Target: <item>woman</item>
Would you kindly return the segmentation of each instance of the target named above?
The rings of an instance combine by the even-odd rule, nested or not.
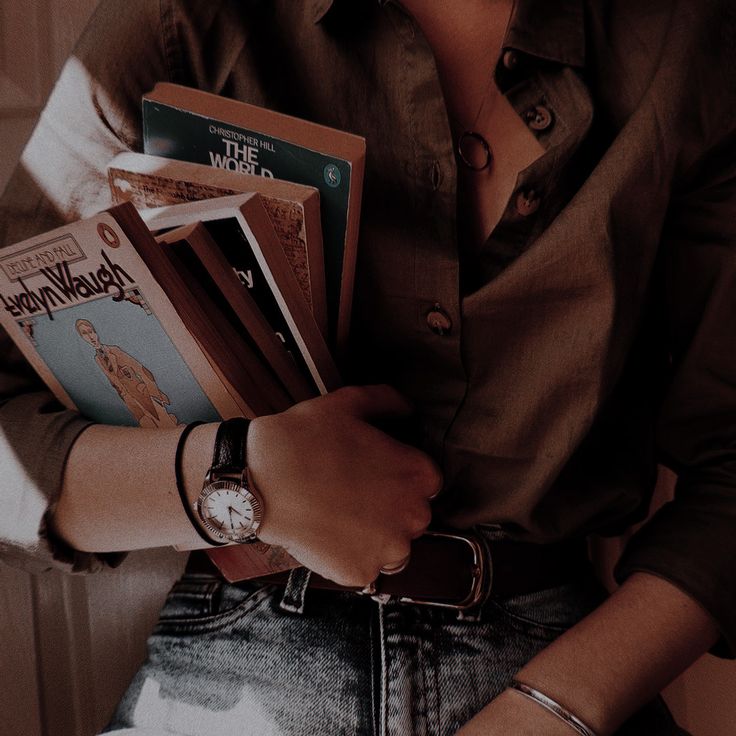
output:
[[[188,733],[471,734],[682,733],[653,696],[722,635],[720,652],[734,643],[733,455],[734,358],[724,353],[734,300],[732,157],[732,27],[727,9],[666,2],[641,9],[583,0],[473,0],[463,3],[339,1],[211,3],[134,1],[124,9],[104,1],[63,74],[4,201],[4,242],[107,205],[103,167],[116,152],[140,147],[139,96],[163,79],[200,87],[366,135],[368,154],[349,379],[358,384],[389,383],[412,401],[417,422],[416,449],[375,428],[411,412],[404,398],[386,386],[347,389],[252,423],[246,436],[249,473],[266,506],[258,537],[284,546],[310,570],[357,589],[415,563],[409,545],[429,524],[476,532],[489,546],[495,574],[484,604],[462,611],[314,589],[305,573],[293,575],[286,589],[259,583],[231,586],[194,566],[172,592],[142,668],[109,727]],[[20,445],[42,426],[56,444],[56,462],[34,488],[39,517],[63,473],[63,492],[48,516],[56,536],[78,551],[111,552],[165,544],[204,546],[175,494],[174,459],[181,431],[91,427],[67,413],[34,414],[28,428],[17,429],[11,418],[41,399],[22,395],[4,406],[6,427]],[[622,588],[605,601],[585,564],[579,541],[590,532],[614,533],[646,513],[659,457],[680,473],[679,497],[634,537],[616,571]],[[216,425],[195,427],[182,446],[184,492],[195,498],[213,458]],[[110,474],[124,478],[95,524],[88,519]],[[131,473],[115,473],[131,456],[142,458]],[[52,170],[45,164],[53,143],[59,141]],[[25,545],[42,555],[42,542],[30,538]]]

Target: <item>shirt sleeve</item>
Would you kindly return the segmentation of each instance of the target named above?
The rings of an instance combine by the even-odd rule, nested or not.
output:
[[[124,4],[103,0],[65,65],[10,182],[0,200],[0,247],[19,241],[74,220],[91,215],[111,205],[105,172],[108,162],[121,151],[141,148],[140,96],[162,80],[169,80],[174,53],[171,38],[173,31],[165,31],[166,20],[171,14],[169,3],[156,0],[130,0]],[[91,554],[74,551],[52,536],[47,522],[60,492],[64,463],[72,444],[89,422],[78,414],[64,409],[47,390],[0,328],[0,555],[5,562],[33,571],[54,567],[82,573],[120,562],[120,554]]]
[[[685,192],[673,200],[662,245],[672,373],[657,425],[657,443],[661,462],[678,474],[674,500],[664,506],[631,539],[614,573],[619,583],[637,569],[666,578],[694,598],[713,616],[723,635],[714,653],[730,657],[736,656],[736,143],[723,144],[698,163]]]

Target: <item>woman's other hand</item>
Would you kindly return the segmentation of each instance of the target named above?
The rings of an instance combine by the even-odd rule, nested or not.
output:
[[[376,578],[381,567],[398,563],[409,555],[411,540],[423,534],[431,520],[430,498],[440,490],[443,478],[435,463],[424,453],[389,436],[370,422],[410,416],[412,407],[396,391],[388,386],[348,387],[299,404],[282,413],[258,418],[251,423],[247,451],[249,468],[253,482],[264,499],[265,513],[258,535],[264,542],[280,545],[310,569],[342,585],[365,586]]]

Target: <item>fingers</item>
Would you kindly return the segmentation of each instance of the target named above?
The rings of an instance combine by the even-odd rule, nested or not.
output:
[[[253,420],[248,439],[248,459],[255,485],[263,490],[269,504],[264,533],[312,570],[343,585],[361,586],[376,578],[381,570],[392,575],[408,564],[411,542],[426,531],[431,521],[431,499],[441,490],[443,479],[438,465],[411,442],[406,443],[381,428],[382,421],[400,423],[412,415],[412,406],[397,391],[386,385],[342,388],[325,396],[304,401],[281,413]],[[331,531],[325,535],[325,523]]]
[[[431,500],[437,497],[442,490],[444,482],[444,478],[442,473],[438,464],[428,457],[426,459],[430,466],[427,471],[426,484],[425,488],[428,492],[427,499]]]
[[[342,411],[367,421],[392,416],[409,417],[413,412],[413,408],[410,402],[397,391],[388,385],[377,385],[373,386],[351,386],[340,389],[330,394],[329,398],[333,404],[337,404]]]
[[[431,458],[423,452],[414,448],[406,448],[404,452],[403,462],[409,487],[425,499],[430,500],[436,497],[442,489],[444,480],[443,475],[438,464]]]

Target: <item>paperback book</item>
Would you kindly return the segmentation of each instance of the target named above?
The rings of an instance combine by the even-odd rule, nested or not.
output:
[[[320,191],[328,318],[328,336],[331,345],[344,346],[349,327],[365,159],[365,140],[361,137],[252,105],[169,83],[159,83],[143,100],[144,153],[204,164],[217,168],[270,178],[277,178],[315,187]]]
[[[242,289],[247,290],[260,311],[292,357],[301,374],[311,382],[315,394],[324,394],[340,386],[340,377],[327,345],[307,305],[264,209],[259,195],[253,193],[141,211],[141,215],[153,232],[165,231],[200,222],[239,279]]]
[[[199,345],[133,243],[142,242],[158,247],[131,205],[124,205],[3,249],[0,258],[0,323],[62,404],[104,424],[152,427],[171,427],[197,420],[212,421],[253,412],[243,397],[238,396]]]
[[[156,241],[131,204],[121,205],[94,216],[6,248],[0,256],[0,323],[61,403],[102,424],[169,429],[195,421],[211,421],[281,410],[310,394],[282,345],[251,302],[239,330],[214,296],[216,292],[191,279],[185,251],[206,248],[217,250],[201,224],[168,233]],[[299,564],[280,548],[260,543],[217,548],[208,552],[232,581],[288,570]],[[301,393],[291,397],[278,378],[285,365],[300,382]],[[243,288],[236,301],[250,299]],[[259,195],[249,195],[257,203]]]
[[[288,394],[287,405],[314,397],[318,393],[309,379],[300,372],[294,359],[277,333],[273,330],[236,274],[220,248],[200,222],[166,232],[156,238],[162,245],[188,295],[204,306],[209,321],[220,326],[228,334],[226,338],[228,346],[244,340],[260,366],[268,366]]]
[[[320,195],[316,188],[285,181],[226,170],[205,165],[130,152],[126,152],[115,157],[108,167],[108,180],[114,204],[131,201],[139,210],[250,192],[258,192],[305,298],[323,335],[327,336],[327,311],[324,274],[324,261],[320,212]]]

